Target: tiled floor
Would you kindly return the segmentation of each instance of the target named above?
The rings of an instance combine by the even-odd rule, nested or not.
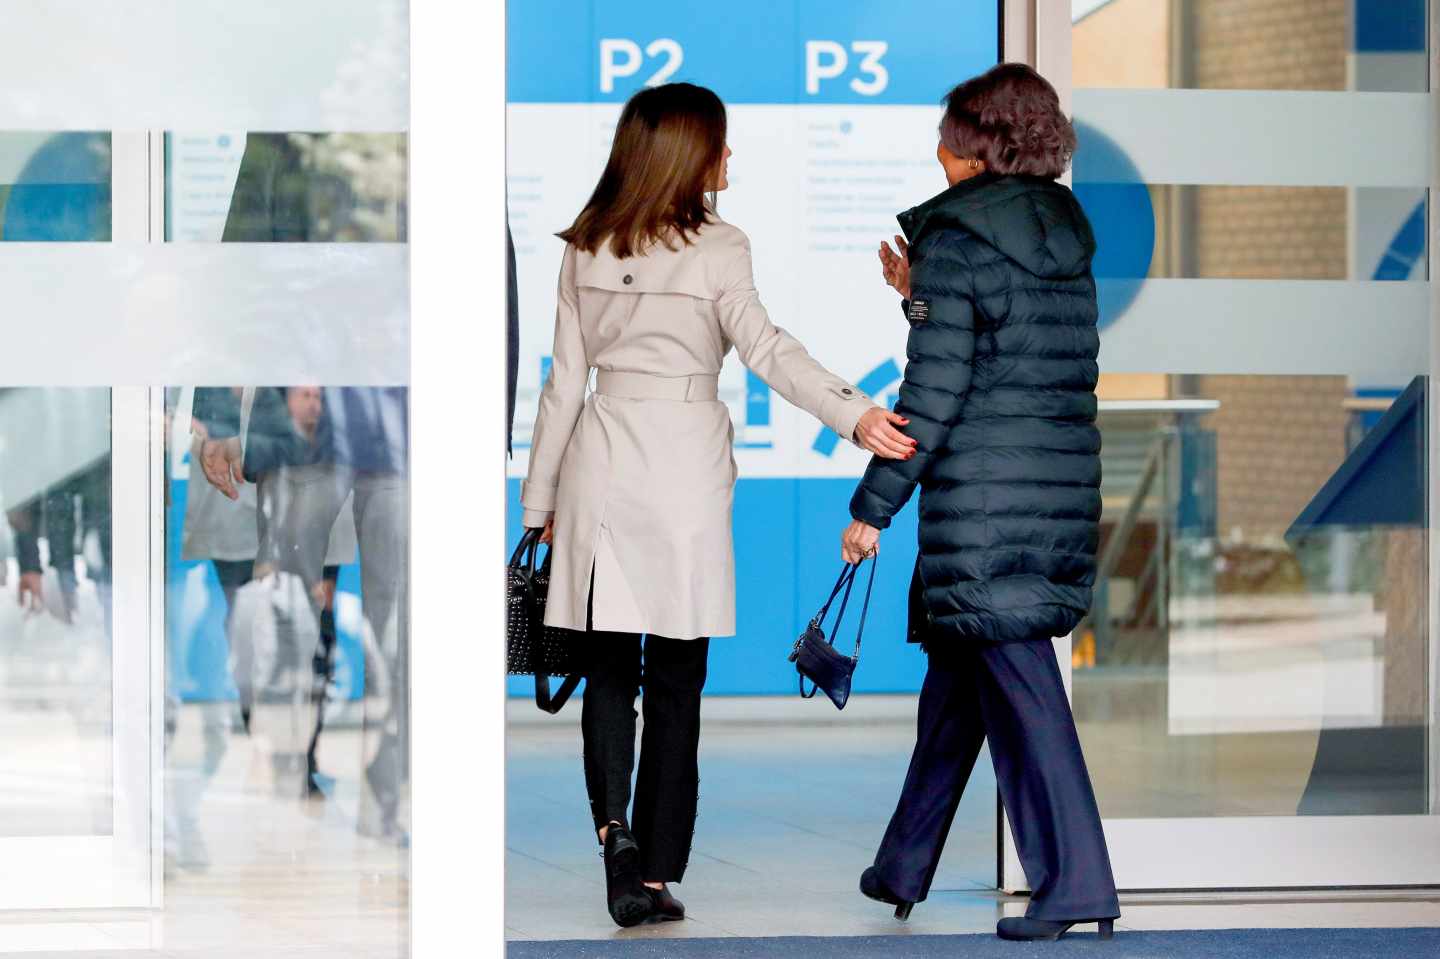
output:
[[[995,893],[995,786],[987,755],[982,755],[957,819],[930,898],[905,924],[895,922],[886,907],[863,899],[855,889],[859,874],[870,862],[900,787],[913,738],[913,699],[863,697],[852,701],[841,722],[833,710],[815,703],[787,706],[746,700],[708,699],[701,759],[701,809],[689,871],[676,892],[688,905],[688,921],[618,931],[605,913],[603,870],[590,830],[581,772],[578,712],[573,706],[557,717],[543,717],[529,703],[512,703],[507,770],[507,937],[514,939],[594,939],[690,936],[899,935],[991,932],[998,916],[1023,913],[1025,900]],[[1436,893],[1149,895],[1122,897],[1123,929],[1369,926],[1440,926],[1440,891]]]

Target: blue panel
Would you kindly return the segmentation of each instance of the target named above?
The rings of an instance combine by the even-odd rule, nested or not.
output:
[[[787,657],[797,635],[825,598],[840,569],[839,536],[849,519],[848,504],[856,479],[747,479],[737,482],[735,509],[737,580],[737,635],[712,642],[707,695],[790,694],[796,690],[797,677]],[[924,661],[917,648],[905,643],[907,590],[916,552],[916,508],[912,502],[882,536],[882,554],[855,691],[860,692],[915,692],[923,679]],[[508,480],[507,543],[510,550],[521,534],[518,478]],[[530,698],[534,688],[530,677],[507,677],[507,693]],[[852,649],[854,614],[849,614],[851,629],[842,631],[841,649]]]
[[[934,105],[955,84],[993,65],[999,57],[998,0],[891,0],[883,5],[869,0],[733,0],[722,4],[676,3],[671,0],[527,0],[508,6],[507,95],[510,102],[586,103],[623,101],[655,77],[708,85],[729,103],[866,103]],[[817,80],[813,93],[806,90],[808,42],[837,44],[845,66],[835,76]],[[887,44],[874,70],[866,66],[867,48],[858,45],[877,41]],[[824,65],[838,63],[835,46],[814,55]],[[662,41],[678,43],[682,56],[675,70],[673,52],[655,44]],[[877,88],[869,95],[854,88],[868,83]],[[602,55],[601,41],[610,41],[612,50]],[[606,90],[601,74],[611,77]]]
[[[737,596],[737,636],[712,641],[707,692],[711,694],[780,693],[790,690],[793,666],[785,660],[798,633],[796,604],[797,542],[796,509],[801,480],[787,479],[743,479],[736,485],[735,508]]]
[[[1284,536],[1293,540],[1321,526],[1424,525],[1426,518],[1426,409],[1427,377],[1417,376],[1312,499]]]
[[[1426,19],[1424,0],[1355,0],[1353,11],[1355,51],[1365,53],[1406,52],[1423,52],[1426,47],[1425,39]]]

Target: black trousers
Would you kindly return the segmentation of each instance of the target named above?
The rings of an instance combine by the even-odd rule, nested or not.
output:
[[[983,742],[987,737],[1001,797],[1032,892],[1027,917],[1056,920],[1118,918],[1120,911],[1100,817],[1051,641],[1047,639],[1027,642],[933,646],[919,702],[917,740],[900,799],[874,863],[887,887],[909,901],[926,899],[958,804]]]
[[[582,702],[585,777],[595,829],[616,821],[631,829],[640,848],[643,880],[654,882],[679,882],[685,873],[692,842],[698,803],[698,755],[701,695],[707,672],[709,638],[679,640],[650,635],[643,640],[639,634],[592,632],[585,639],[591,650]],[[633,817],[629,815],[632,776],[635,767],[636,697],[643,684],[644,725],[634,795]]]

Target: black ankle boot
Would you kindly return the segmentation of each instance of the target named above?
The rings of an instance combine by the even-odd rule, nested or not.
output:
[[[656,904],[640,879],[639,848],[632,834],[623,826],[612,824],[608,827],[604,848],[608,905],[613,920],[621,927],[630,927],[643,922],[654,914]]]
[[[860,880],[860,891],[868,898],[896,906],[895,918],[903,921],[908,919],[915,903],[904,900],[890,890],[879,877],[878,870],[872,866],[865,869]]]
[[[1113,938],[1113,919],[1046,920],[1023,917],[1002,918],[997,925],[997,934],[1002,939],[1016,941],[1052,941],[1057,940],[1074,925],[1082,923],[1098,922],[1099,939],[1107,940]]]

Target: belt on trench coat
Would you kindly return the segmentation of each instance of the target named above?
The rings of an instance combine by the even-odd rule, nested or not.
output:
[[[674,377],[659,376],[642,373],[599,370],[597,374],[595,392],[604,395],[627,399],[649,399],[685,402],[702,402],[713,401],[718,398],[718,374],[708,374]]]

